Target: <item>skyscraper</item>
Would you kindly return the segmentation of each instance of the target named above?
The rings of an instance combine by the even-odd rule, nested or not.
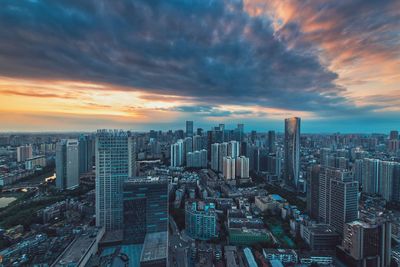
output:
[[[132,158],[134,153],[133,151],[134,147],[132,138],[128,132],[113,130],[98,130],[96,136],[96,226],[104,226],[107,230],[118,230],[123,228],[123,182],[129,177],[131,177],[134,167]]]
[[[219,143],[215,143],[211,145],[211,169],[218,172],[219,168]]]
[[[237,127],[237,132],[236,141],[240,142],[243,141],[244,133],[244,124],[238,124]]]
[[[358,182],[353,180],[351,173],[347,171],[329,167],[320,166],[319,171],[319,188],[318,206],[319,204],[318,212],[319,222],[333,225],[341,234],[344,223],[357,219],[358,213]]]
[[[193,121],[186,121],[186,137],[193,137],[193,130],[194,132],[193,128],[194,130],[193,125]]]
[[[184,152],[183,150],[184,156],[184,164],[186,164],[187,156],[187,155],[189,152],[193,152],[193,141],[191,137],[186,137],[183,142],[184,142]]]
[[[388,201],[394,200],[393,197],[394,196],[393,187],[395,179],[400,179],[400,177],[396,175],[396,167],[400,164],[396,162],[385,161],[381,161],[379,173],[378,192],[382,197]]]
[[[275,142],[276,140],[275,131],[270,130],[269,132],[268,130],[268,138],[267,142],[268,146],[267,146],[269,154],[270,153],[274,153],[276,150]]]
[[[285,131],[284,146],[285,152],[284,173],[285,183],[296,188],[299,177],[300,169],[300,118],[296,117],[292,117],[294,118],[289,118],[285,119]]]
[[[358,182],[353,180],[351,173],[340,170],[336,170],[341,174],[334,177],[333,176],[330,182],[330,202],[329,221],[330,225],[334,227],[340,234],[342,234],[345,223],[352,222],[358,218],[358,189],[359,187]]]
[[[228,156],[229,156],[233,158],[237,158],[239,155],[239,142],[235,141],[230,141],[228,144]]]
[[[314,165],[312,166],[311,166],[308,173],[307,186],[307,210],[311,218],[316,219],[320,218],[319,217],[319,200],[320,188],[319,184],[320,180],[319,174],[320,176],[320,165]]]
[[[218,152],[219,160],[219,172],[223,172],[223,158],[227,156],[228,156],[228,143],[224,143],[226,142],[219,144],[219,154]]]
[[[92,168],[94,164],[95,144],[95,140],[92,135],[81,135],[79,138],[79,174],[85,173],[92,170]]]
[[[62,189],[69,189],[79,185],[79,145],[78,140],[74,139],[70,139],[66,140],[64,139],[56,144],[56,184],[57,188]]]
[[[362,183],[363,191],[367,193],[373,194],[378,193],[379,179],[380,160],[378,159],[363,159],[363,164]]]

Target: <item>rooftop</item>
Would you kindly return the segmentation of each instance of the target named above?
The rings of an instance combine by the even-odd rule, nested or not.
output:
[[[74,239],[68,247],[64,251],[57,260],[55,266],[75,265],[79,265],[80,261],[84,257],[91,247],[96,241],[97,237],[99,233],[99,229],[96,229],[81,235]]]
[[[141,262],[153,261],[162,259],[167,258],[168,242],[168,234],[165,230],[165,232],[159,232],[146,234],[146,235],[141,256]]]

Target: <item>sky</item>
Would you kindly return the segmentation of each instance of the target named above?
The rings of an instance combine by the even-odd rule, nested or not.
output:
[[[184,128],[185,120],[194,120],[195,127],[208,128],[219,123],[230,125],[245,123],[245,131],[283,130],[283,118],[295,116],[302,118],[302,132],[386,132],[400,128],[400,0],[215,0],[133,0],[127,1],[79,0],[2,0],[0,7],[0,131],[90,131],[102,128],[118,128],[142,131],[152,129],[160,130]]]

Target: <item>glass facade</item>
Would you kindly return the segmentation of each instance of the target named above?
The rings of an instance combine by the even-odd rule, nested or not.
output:
[[[133,178],[126,181],[123,186],[124,216],[124,239],[126,243],[139,243],[143,242],[146,234],[151,233],[167,231],[168,229],[168,182],[166,179],[152,178]]]

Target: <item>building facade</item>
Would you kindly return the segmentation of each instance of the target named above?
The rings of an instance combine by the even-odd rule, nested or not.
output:
[[[285,119],[285,129],[284,146],[285,152],[284,150],[285,157],[284,164],[284,173],[285,183],[290,186],[296,187],[299,179],[300,171],[300,118],[296,117],[292,117],[294,118],[289,118]]]

